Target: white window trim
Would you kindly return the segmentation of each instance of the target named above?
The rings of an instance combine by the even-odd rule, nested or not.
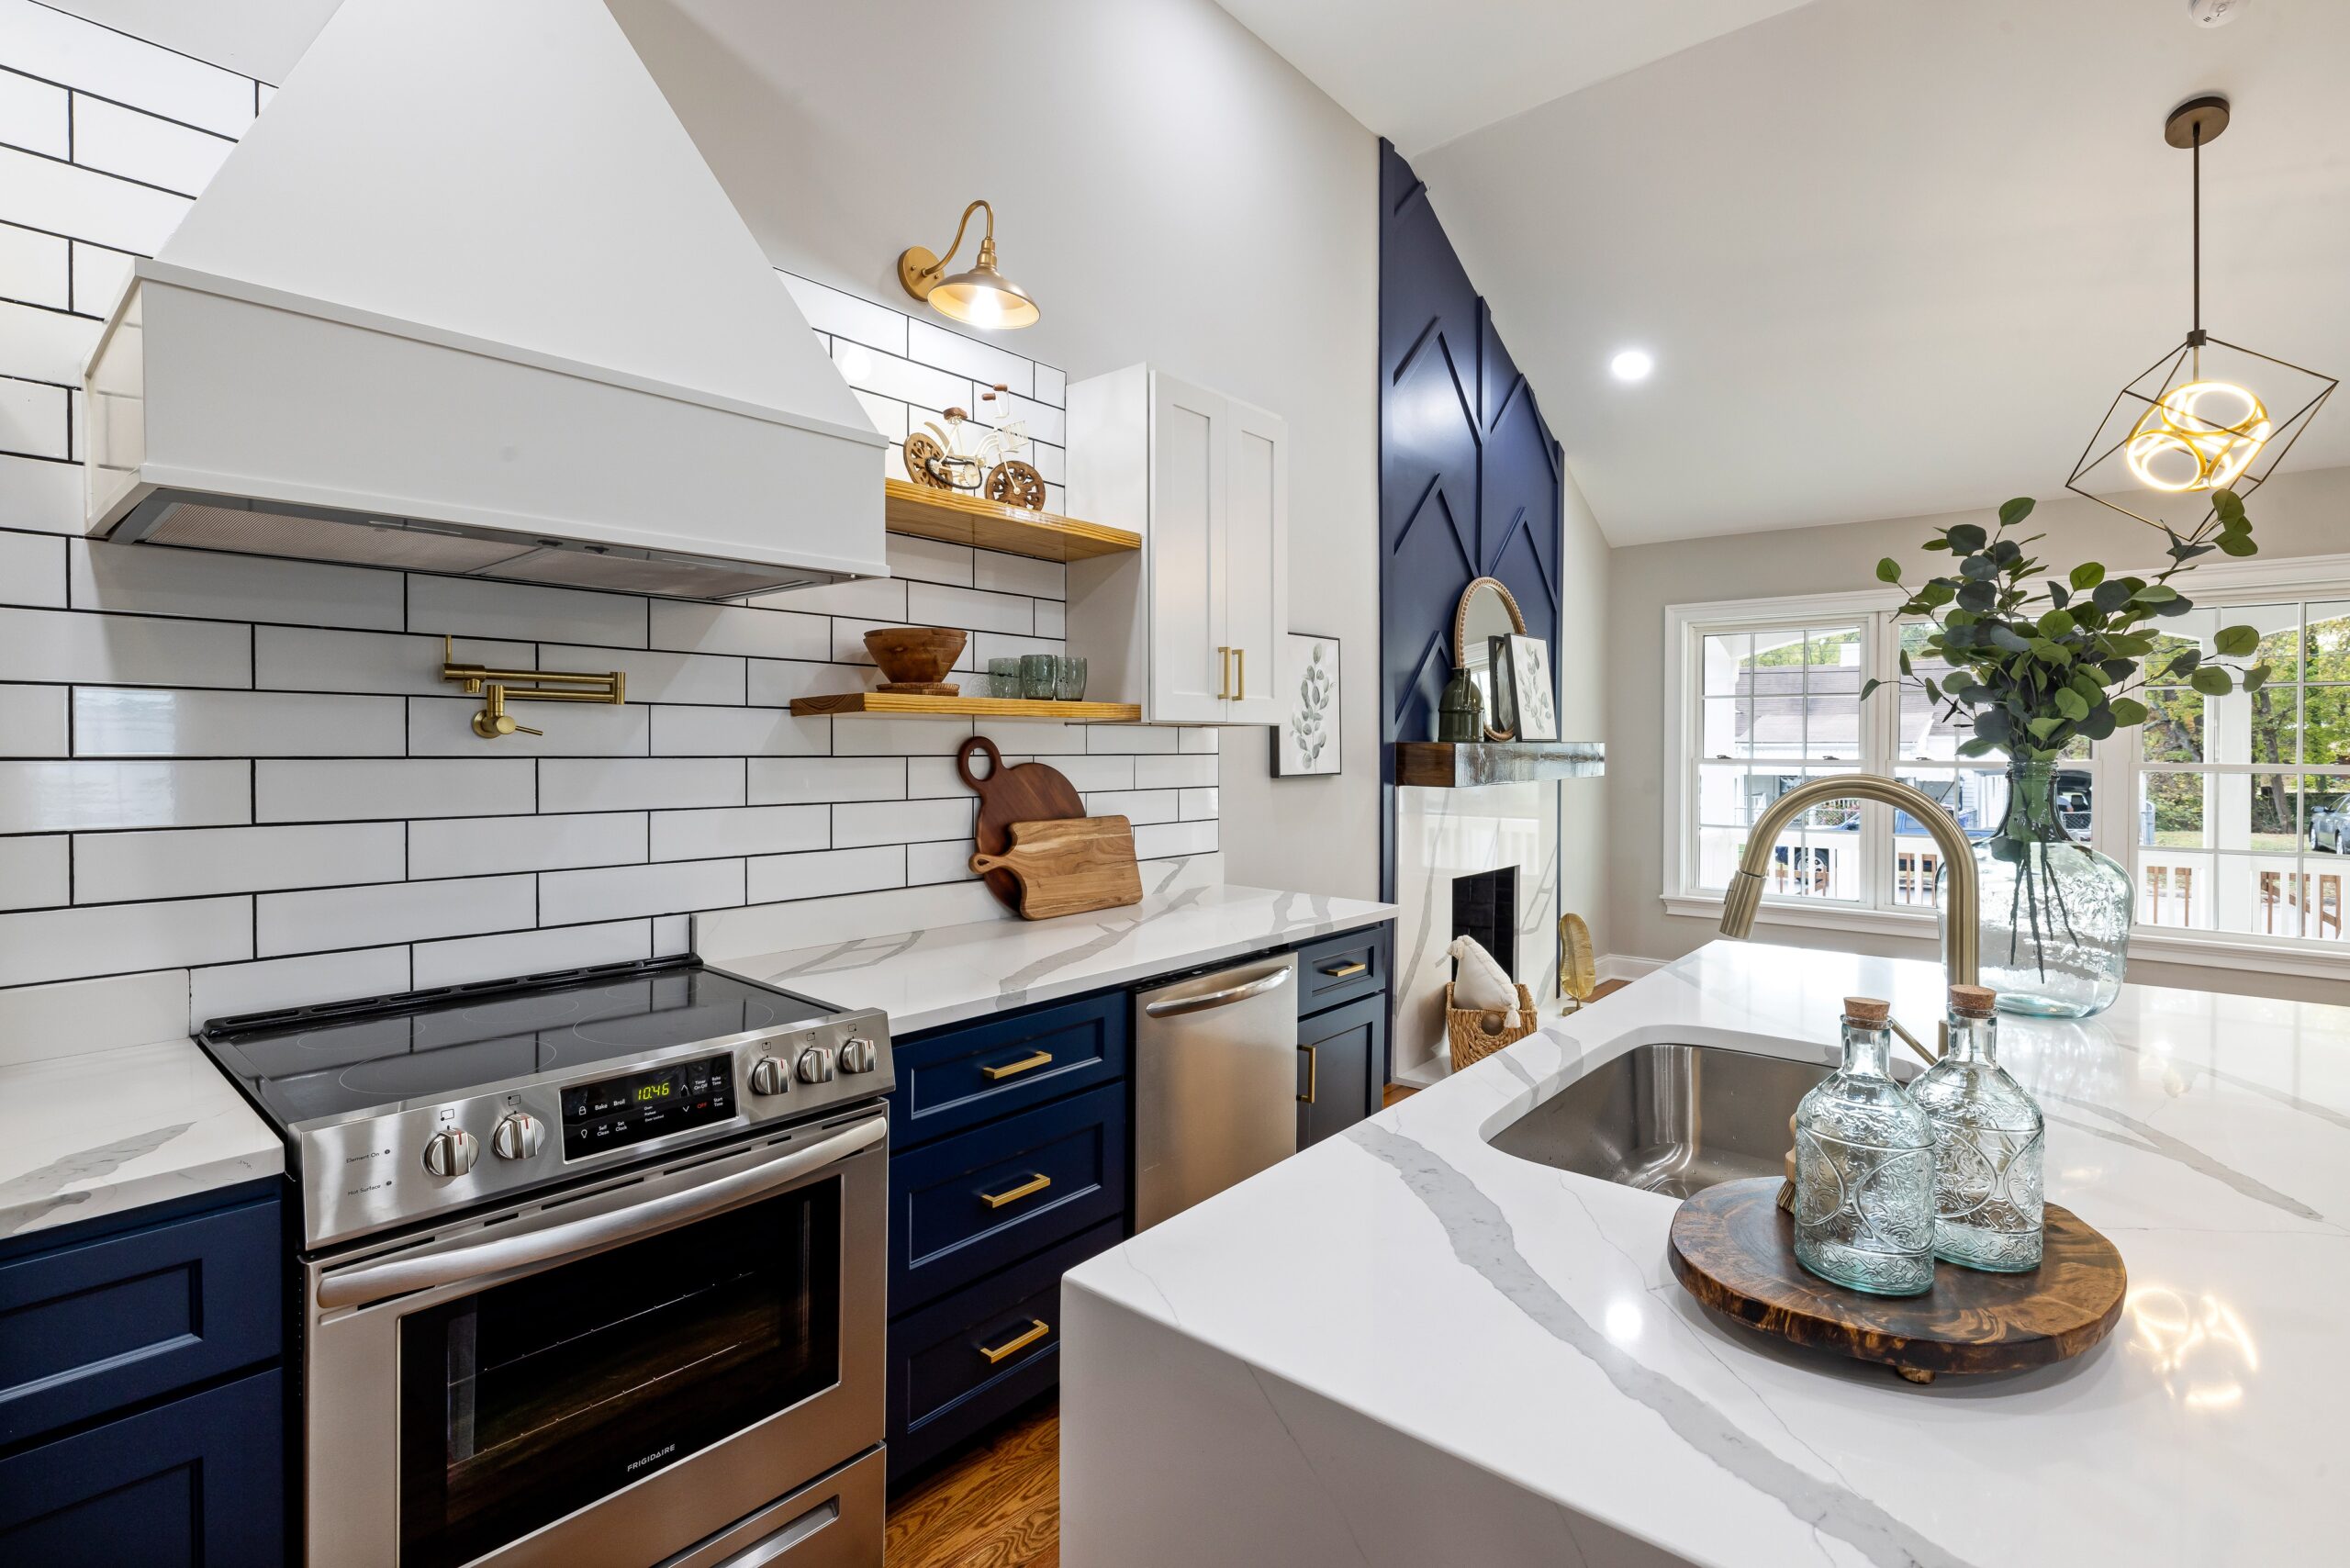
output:
[[[1696,748],[1701,706],[1687,700],[1686,678],[1697,656],[1696,638],[1705,632],[1897,611],[1905,596],[1891,588],[1670,605],[1664,608],[1664,686],[1671,710],[1664,730],[1662,904],[1668,915],[1719,923],[1724,898],[1692,887],[1693,829],[1688,819],[1688,764]],[[2174,965],[2329,979],[2350,977],[2350,946],[2316,938],[2286,938],[2136,924],[2131,936],[2132,958]],[[2190,577],[2189,595],[2199,605],[2260,602],[2264,596],[2288,595],[2297,600],[2350,599],[2350,553],[2199,563]],[[1932,945],[1938,938],[1938,918],[1930,913],[1818,904],[1765,895],[1757,914],[1758,924],[1866,934]],[[2093,746],[2090,765],[2098,799],[2113,801],[2132,796],[2139,731],[2132,726]],[[2132,812],[2098,812],[2092,836],[2093,847],[2131,867]],[[1863,831],[1863,886],[1875,889],[1880,833]],[[1877,668],[1890,668],[1897,633],[1887,614]],[[1898,725],[1897,706],[1883,702],[1877,722]],[[2151,576],[2160,567],[2143,565],[2116,574]]]

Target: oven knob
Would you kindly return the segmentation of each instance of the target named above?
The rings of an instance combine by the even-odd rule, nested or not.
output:
[[[427,1140],[423,1153],[423,1165],[428,1173],[437,1177],[449,1178],[464,1174],[473,1168],[478,1154],[478,1139],[461,1128],[450,1128],[434,1134]]]
[[[861,1037],[852,1037],[844,1042],[838,1053],[838,1068],[842,1073],[859,1074],[874,1071],[878,1066],[878,1050],[873,1041]]]
[[[788,1092],[790,1087],[790,1077],[784,1062],[773,1056],[764,1056],[754,1064],[749,1074],[749,1087],[754,1093],[765,1096],[781,1095]]]
[[[544,1137],[543,1126],[539,1119],[526,1113],[517,1112],[505,1116],[494,1128],[492,1141],[493,1152],[502,1159],[511,1160],[532,1159],[542,1149]]]
[[[835,1075],[831,1053],[822,1047],[811,1047],[802,1051],[798,1059],[797,1070],[799,1078],[804,1082],[818,1083],[832,1081]]]

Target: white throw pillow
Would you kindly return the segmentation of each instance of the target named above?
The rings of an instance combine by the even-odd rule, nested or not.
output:
[[[1453,1006],[1462,1010],[1515,1009],[1519,1002],[1515,984],[1491,954],[1472,937],[1464,935],[1455,939],[1446,950],[1459,964],[1453,986]]]

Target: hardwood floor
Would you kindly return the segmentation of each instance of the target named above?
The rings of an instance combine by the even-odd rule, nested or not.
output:
[[[1058,1424],[1057,1405],[1047,1402],[1034,1408],[998,1435],[943,1466],[890,1504],[887,1526],[886,1568],[1058,1568]]]

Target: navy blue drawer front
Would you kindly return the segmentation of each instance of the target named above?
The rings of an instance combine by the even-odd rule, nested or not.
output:
[[[1386,997],[1375,996],[1317,1014],[1298,1025],[1298,1148],[1304,1149],[1356,1124],[1378,1109],[1377,1097],[1385,1078],[1386,1032]]]
[[[285,1562],[284,1412],[280,1372],[271,1369],[0,1460],[0,1562],[64,1568],[278,1568]]]
[[[890,1097],[893,1146],[901,1149],[1123,1077],[1127,1073],[1128,1000],[1124,992],[1113,992],[892,1043],[897,1087]]]
[[[0,1264],[0,1445],[19,1441],[279,1356],[283,1341],[280,1207],[274,1197],[155,1226],[28,1255]]]
[[[1298,1007],[1301,1017],[1343,1002],[1384,991],[1390,986],[1389,926],[1383,924],[1334,937],[1299,948]]]
[[[1124,1221],[1113,1221],[1080,1234],[1051,1250],[1013,1266],[892,1324],[890,1335],[890,1472],[894,1480],[1057,1383],[1060,1279],[1067,1271],[1123,1240]]]
[[[1125,1084],[1121,1082],[897,1156],[890,1168],[891,1211],[890,1311],[899,1315],[1084,1228],[1124,1215],[1126,1205],[1127,1117]]]

